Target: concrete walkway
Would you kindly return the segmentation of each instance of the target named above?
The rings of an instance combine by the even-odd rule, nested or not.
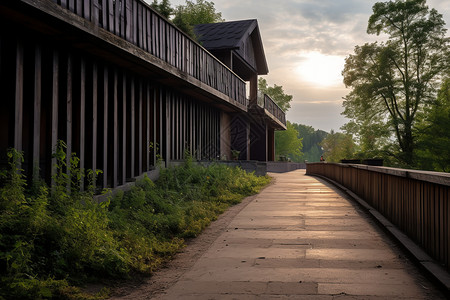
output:
[[[270,174],[276,182],[265,189],[240,211],[211,245],[187,271],[183,273],[173,285],[155,297],[155,299],[446,299],[419,272],[396,246],[365,214],[360,208],[328,186],[312,177],[306,176],[304,170],[280,174]]]

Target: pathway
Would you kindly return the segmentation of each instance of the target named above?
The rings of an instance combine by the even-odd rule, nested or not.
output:
[[[130,299],[328,299],[445,299],[390,240],[359,207],[316,178],[306,176],[304,169],[287,173],[273,175],[275,182],[254,197],[226,224],[219,231],[203,252],[192,255],[191,264],[170,280],[166,280],[167,288],[154,294],[140,292],[129,295]]]

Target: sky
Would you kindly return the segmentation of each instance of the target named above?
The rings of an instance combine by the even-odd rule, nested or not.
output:
[[[217,12],[221,12],[223,18],[227,21],[231,21],[247,19],[257,19],[259,26],[270,74],[263,76],[270,86],[281,85],[286,93],[293,96],[290,109],[287,113],[287,119],[292,122],[311,126],[316,129],[340,131],[340,127],[349,121],[340,113],[343,111],[342,100],[350,91],[342,82],[341,72],[344,66],[345,59],[349,54],[353,54],[354,47],[368,42],[381,41],[382,37],[366,34],[368,20],[372,12],[372,6],[378,1],[372,0],[213,0]],[[427,0],[429,8],[435,8],[444,17],[447,29],[450,29],[450,0]],[[170,0],[172,7],[185,4],[185,0]]]

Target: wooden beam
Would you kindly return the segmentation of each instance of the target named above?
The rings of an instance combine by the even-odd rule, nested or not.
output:
[[[67,174],[70,179],[71,175],[70,168],[71,164],[72,144],[72,133],[73,111],[73,105],[72,101],[73,99],[72,88],[73,80],[72,82],[73,68],[73,59],[70,53],[67,58],[67,79],[66,102],[66,146],[67,144],[66,154]],[[71,184],[69,178],[68,189],[70,189]]]
[[[57,50],[53,50],[53,56],[52,89],[52,119],[51,125],[52,123],[51,146],[52,152],[56,152],[58,137],[58,117],[59,83],[59,54]],[[56,174],[56,157],[52,156],[52,164],[51,168],[52,186],[54,183],[53,179]]]
[[[103,130],[103,188],[107,188],[107,182],[109,174],[108,171],[108,115],[108,87],[109,83],[108,76],[109,76],[108,71],[108,67],[104,65],[104,81],[103,85],[104,89],[103,97],[104,95],[103,102],[103,115],[104,113],[103,120],[104,122],[102,132]]]
[[[93,129],[92,136],[92,169],[95,173],[97,169],[97,148],[98,140],[97,142],[98,131],[98,127],[97,129],[98,123],[98,67],[96,62],[94,62],[93,65],[92,98],[92,105],[93,103],[92,112],[92,131]],[[96,186],[96,178],[94,177],[93,185]]]
[[[41,107],[42,85],[42,54],[40,45],[36,45],[35,50],[35,59],[34,82],[34,101],[33,134],[33,180],[37,182],[39,180],[40,164],[40,145],[41,113]]]
[[[113,86],[114,84],[113,91],[114,95],[113,96],[114,113],[113,118],[114,122],[113,123],[114,129],[113,152],[113,174],[112,187],[116,187],[118,184],[118,177],[119,149],[119,132],[118,128],[119,124],[118,115],[118,72],[116,67],[114,70],[114,81]]]
[[[85,169],[85,147],[86,141],[85,143],[86,133],[86,122],[85,118],[86,114],[86,65],[84,58],[81,58],[80,67],[80,149],[79,155],[80,161],[79,166],[81,171]],[[84,189],[84,180],[81,180],[80,186],[80,190],[83,191]]]
[[[122,179],[121,184],[125,184],[126,180],[127,160],[127,106],[127,97],[126,74],[123,74],[123,78],[122,85],[123,83],[122,94],[122,111],[122,145]]]
[[[130,148],[131,154],[130,152],[131,160],[131,173],[130,177],[133,178],[135,177],[135,125],[136,120],[135,115],[135,82],[134,77],[132,77],[131,82],[131,113],[130,117],[131,129],[131,150]]]
[[[143,144],[143,95],[142,78],[141,80],[140,78],[139,83],[138,112],[138,171],[138,176],[142,174],[142,168],[143,152],[142,150]]]
[[[22,42],[18,40],[16,51],[16,76],[15,99],[15,124],[14,131],[15,129],[14,136],[14,148],[18,151],[22,151],[23,122],[23,78],[24,56],[24,51]]]

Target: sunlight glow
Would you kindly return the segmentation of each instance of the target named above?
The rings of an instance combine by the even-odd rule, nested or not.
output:
[[[304,59],[296,68],[296,73],[299,74],[302,80],[319,87],[325,87],[338,86],[342,84],[342,77],[341,73],[344,66],[344,57],[338,56],[325,55],[318,52],[309,52],[300,56]]]

